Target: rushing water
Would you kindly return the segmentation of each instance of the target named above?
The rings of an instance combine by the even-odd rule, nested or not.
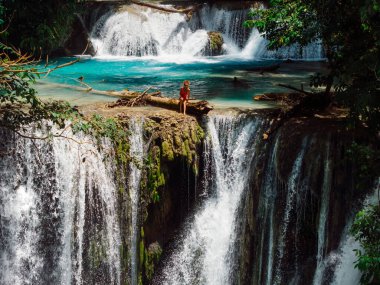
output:
[[[0,261],[0,284],[87,284],[97,282],[97,284],[120,284],[120,235],[117,211],[115,186],[113,180],[113,169],[104,163],[104,155],[99,152],[90,138],[68,135],[84,143],[80,144],[71,140],[55,138],[50,142],[43,140],[33,141],[21,138],[7,131],[0,130],[2,139],[2,157],[0,163],[0,230],[1,234]],[[37,131],[36,135],[44,136]]]
[[[259,116],[226,113],[210,115],[205,124],[207,135],[204,148],[204,192],[196,207],[185,223],[154,277],[153,284],[245,284],[249,281],[256,284],[310,284],[357,285],[361,273],[352,266],[356,258],[353,249],[360,247],[348,234],[354,212],[361,205],[349,188],[334,173],[349,170],[335,150],[343,148],[341,143],[335,144],[331,134],[306,136],[294,141],[293,151],[283,160],[284,134],[280,131],[271,142],[261,142],[261,136],[265,119]],[[143,119],[132,117],[129,122],[129,135],[131,162],[126,173],[129,204],[123,204],[131,218],[120,216],[119,205],[120,193],[114,182],[115,168],[106,158],[113,154],[107,141],[103,141],[101,151],[90,137],[65,133],[70,139],[59,138],[31,141],[1,128],[0,134],[3,139],[0,145],[0,283],[6,285],[21,284],[120,284],[127,282],[138,284],[138,265],[139,261],[138,230],[142,222],[139,218],[141,165],[144,157]],[[121,244],[127,240],[129,255],[120,254]],[[249,239],[256,241],[251,246],[239,248]],[[242,230],[247,219],[253,232]],[[238,279],[245,270],[249,270],[248,279]],[[35,131],[33,135],[44,136],[44,131]],[[264,173],[259,172],[259,163],[264,164]],[[284,175],[284,163],[288,165],[288,173]],[[130,221],[129,225],[121,225],[124,221]],[[129,267],[123,267],[126,260]]]
[[[182,239],[166,263],[160,282],[164,284],[231,284],[230,276],[233,259],[231,248],[236,238],[235,233],[235,220],[242,193],[246,189],[249,170],[252,161],[255,155],[255,137],[260,128],[260,120],[250,120],[246,121],[242,118],[235,118],[223,116],[210,117],[207,127],[210,138],[206,152],[210,150],[213,173],[213,180],[210,198],[204,203],[196,213],[182,235]]]
[[[326,265],[324,260],[326,253],[326,242],[328,217],[329,205],[331,186],[331,178],[332,174],[330,156],[330,146],[331,145],[327,144],[326,149],[324,171],[324,176],[322,188],[321,206],[318,225],[318,240],[317,263],[316,271],[315,273],[313,283],[314,285],[321,284],[322,279],[322,275]]]
[[[228,53],[236,52],[245,45],[248,37],[248,30],[243,27],[243,22],[247,17],[248,10],[237,10],[229,11],[206,5],[189,20],[185,14],[179,13],[165,13],[149,8],[145,9],[134,5],[130,5],[116,13],[111,12],[101,17],[95,25],[92,32],[92,40],[98,56],[106,56],[110,55],[119,56],[145,56],[149,55],[168,56],[180,55],[186,57],[190,57],[204,54],[208,41],[208,31],[218,31],[223,35],[224,43],[223,49]],[[135,29],[138,24],[139,29]]]
[[[323,58],[322,44],[318,42],[303,48],[296,46],[281,49],[274,52],[268,52],[265,47],[267,42],[261,36],[257,36],[257,31],[244,27],[244,21],[249,19],[248,13],[250,9],[239,9],[231,10],[205,4],[190,17],[181,13],[167,13],[149,8],[145,8],[133,5],[124,6],[115,12],[111,11],[102,16],[95,24],[92,30],[91,37],[97,56],[150,56],[171,57],[175,59],[207,55],[207,48],[210,44],[208,38],[208,32],[219,32],[223,38],[223,53],[231,55],[240,55],[244,49],[244,56],[250,58],[268,58],[319,59]]]

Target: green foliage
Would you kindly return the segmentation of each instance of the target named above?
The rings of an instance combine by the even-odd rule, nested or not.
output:
[[[172,147],[168,141],[163,141],[161,147],[162,145],[162,154],[163,158],[168,159],[166,160],[173,161],[174,159],[174,153],[172,149]]]
[[[358,213],[351,228],[351,233],[357,241],[359,241],[362,246],[363,250],[356,249],[355,252],[358,259],[355,263],[355,267],[359,269],[363,274],[361,278],[361,284],[369,284],[373,279],[380,280],[380,205],[371,205]]]
[[[150,194],[152,199],[154,203],[159,202],[160,198],[158,191],[159,187],[165,185],[165,178],[164,174],[161,170],[161,161],[160,149],[158,146],[154,146],[150,152],[149,151],[148,157],[146,162],[147,174],[147,187],[151,194]]]
[[[268,10],[254,9],[251,14],[252,19],[246,22],[246,26],[255,27],[269,40],[268,46],[271,50],[297,43],[303,46],[318,39],[322,41],[329,64],[329,71],[326,75],[322,75],[312,78],[311,86],[325,86],[328,95],[333,84],[339,101],[350,109],[350,117],[355,127],[366,127],[373,132],[378,132],[380,128],[380,15],[378,0],[368,0],[364,1],[358,0],[351,1],[325,0],[320,1],[312,0],[271,0]]]
[[[356,188],[363,190],[368,190],[368,185],[372,185],[372,181],[377,178],[379,174],[378,170],[380,169],[380,152],[371,146],[361,144],[354,142],[351,146],[347,151],[347,156],[353,161],[353,165],[357,167],[355,172],[356,176],[357,183]]]
[[[255,9],[251,11],[250,15],[253,19],[245,22],[245,25],[249,27],[255,27],[262,33],[266,33],[265,36],[269,41],[268,47],[271,49],[277,49],[284,46],[288,46],[296,42],[305,45],[318,38],[318,28],[316,22],[316,14],[310,6],[307,1],[295,0],[297,1],[279,0],[272,0],[270,3],[270,9]]]
[[[145,249],[144,259],[144,263],[145,275],[147,279],[147,280],[151,280],[153,277],[155,271],[155,267],[158,263],[161,257],[162,251],[162,250],[158,242],[154,242],[156,243],[151,244],[148,249]]]
[[[39,1],[17,0],[3,0],[0,9],[0,24],[6,25],[10,24],[6,32],[0,35],[1,40],[13,45],[21,48],[26,51],[34,51],[39,52],[41,50],[47,53],[61,46],[70,34],[75,15],[79,8],[77,0],[53,0]]]
[[[116,156],[117,162],[126,164],[129,160],[129,145],[127,140],[128,134],[124,129],[120,123],[114,118],[105,118],[101,115],[95,114],[89,120],[85,120],[81,119],[77,121],[72,124],[72,129],[74,133],[81,132],[85,134],[89,135],[97,140],[99,146],[104,138],[108,138],[113,143],[114,149]]]
[[[31,66],[34,62],[30,60],[30,56],[22,54],[17,50],[0,43],[0,54],[3,54],[0,58],[0,125],[16,131],[31,123],[40,123],[44,119],[49,120],[63,128],[65,121],[79,116],[78,112],[72,109],[68,103],[59,101],[43,102],[37,96],[36,92],[31,86],[39,76],[38,70]]]
[[[143,280],[150,281],[154,275],[155,267],[158,263],[161,257],[162,250],[158,242],[151,243],[146,249],[145,242],[144,230],[142,226],[140,231],[139,254],[139,271],[138,284],[144,284]]]

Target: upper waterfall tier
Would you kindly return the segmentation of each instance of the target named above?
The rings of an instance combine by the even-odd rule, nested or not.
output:
[[[217,54],[223,54],[245,58],[270,58],[275,59],[279,58],[312,59],[318,59],[323,58],[322,46],[318,43],[312,44],[302,49],[294,46],[290,48],[282,49],[276,52],[267,52],[266,47],[266,41],[258,34],[257,30],[251,30],[244,27],[243,23],[248,17],[249,9],[231,10],[205,4],[204,6],[195,12],[190,19],[185,14],[177,13],[168,13],[135,5],[125,5],[116,10],[111,10],[98,19],[92,28],[91,39],[96,51],[96,56],[157,56],[162,57],[171,56],[192,57],[196,56],[215,55],[211,50],[221,44]],[[222,38],[222,42],[217,42],[210,36],[210,32],[217,32]]]

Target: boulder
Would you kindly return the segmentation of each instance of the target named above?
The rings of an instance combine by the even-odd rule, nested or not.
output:
[[[209,38],[208,43],[204,51],[204,54],[208,56],[215,56],[223,54],[223,47],[222,47],[224,42],[223,37],[220,32],[211,31],[207,33]]]

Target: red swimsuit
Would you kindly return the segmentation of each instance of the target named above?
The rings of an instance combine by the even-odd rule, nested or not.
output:
[[[180,98],[184,100],[188,100],[189,98],[189,96],[190,90],[184,90],[186,89],[182,87],[180,90]]]

